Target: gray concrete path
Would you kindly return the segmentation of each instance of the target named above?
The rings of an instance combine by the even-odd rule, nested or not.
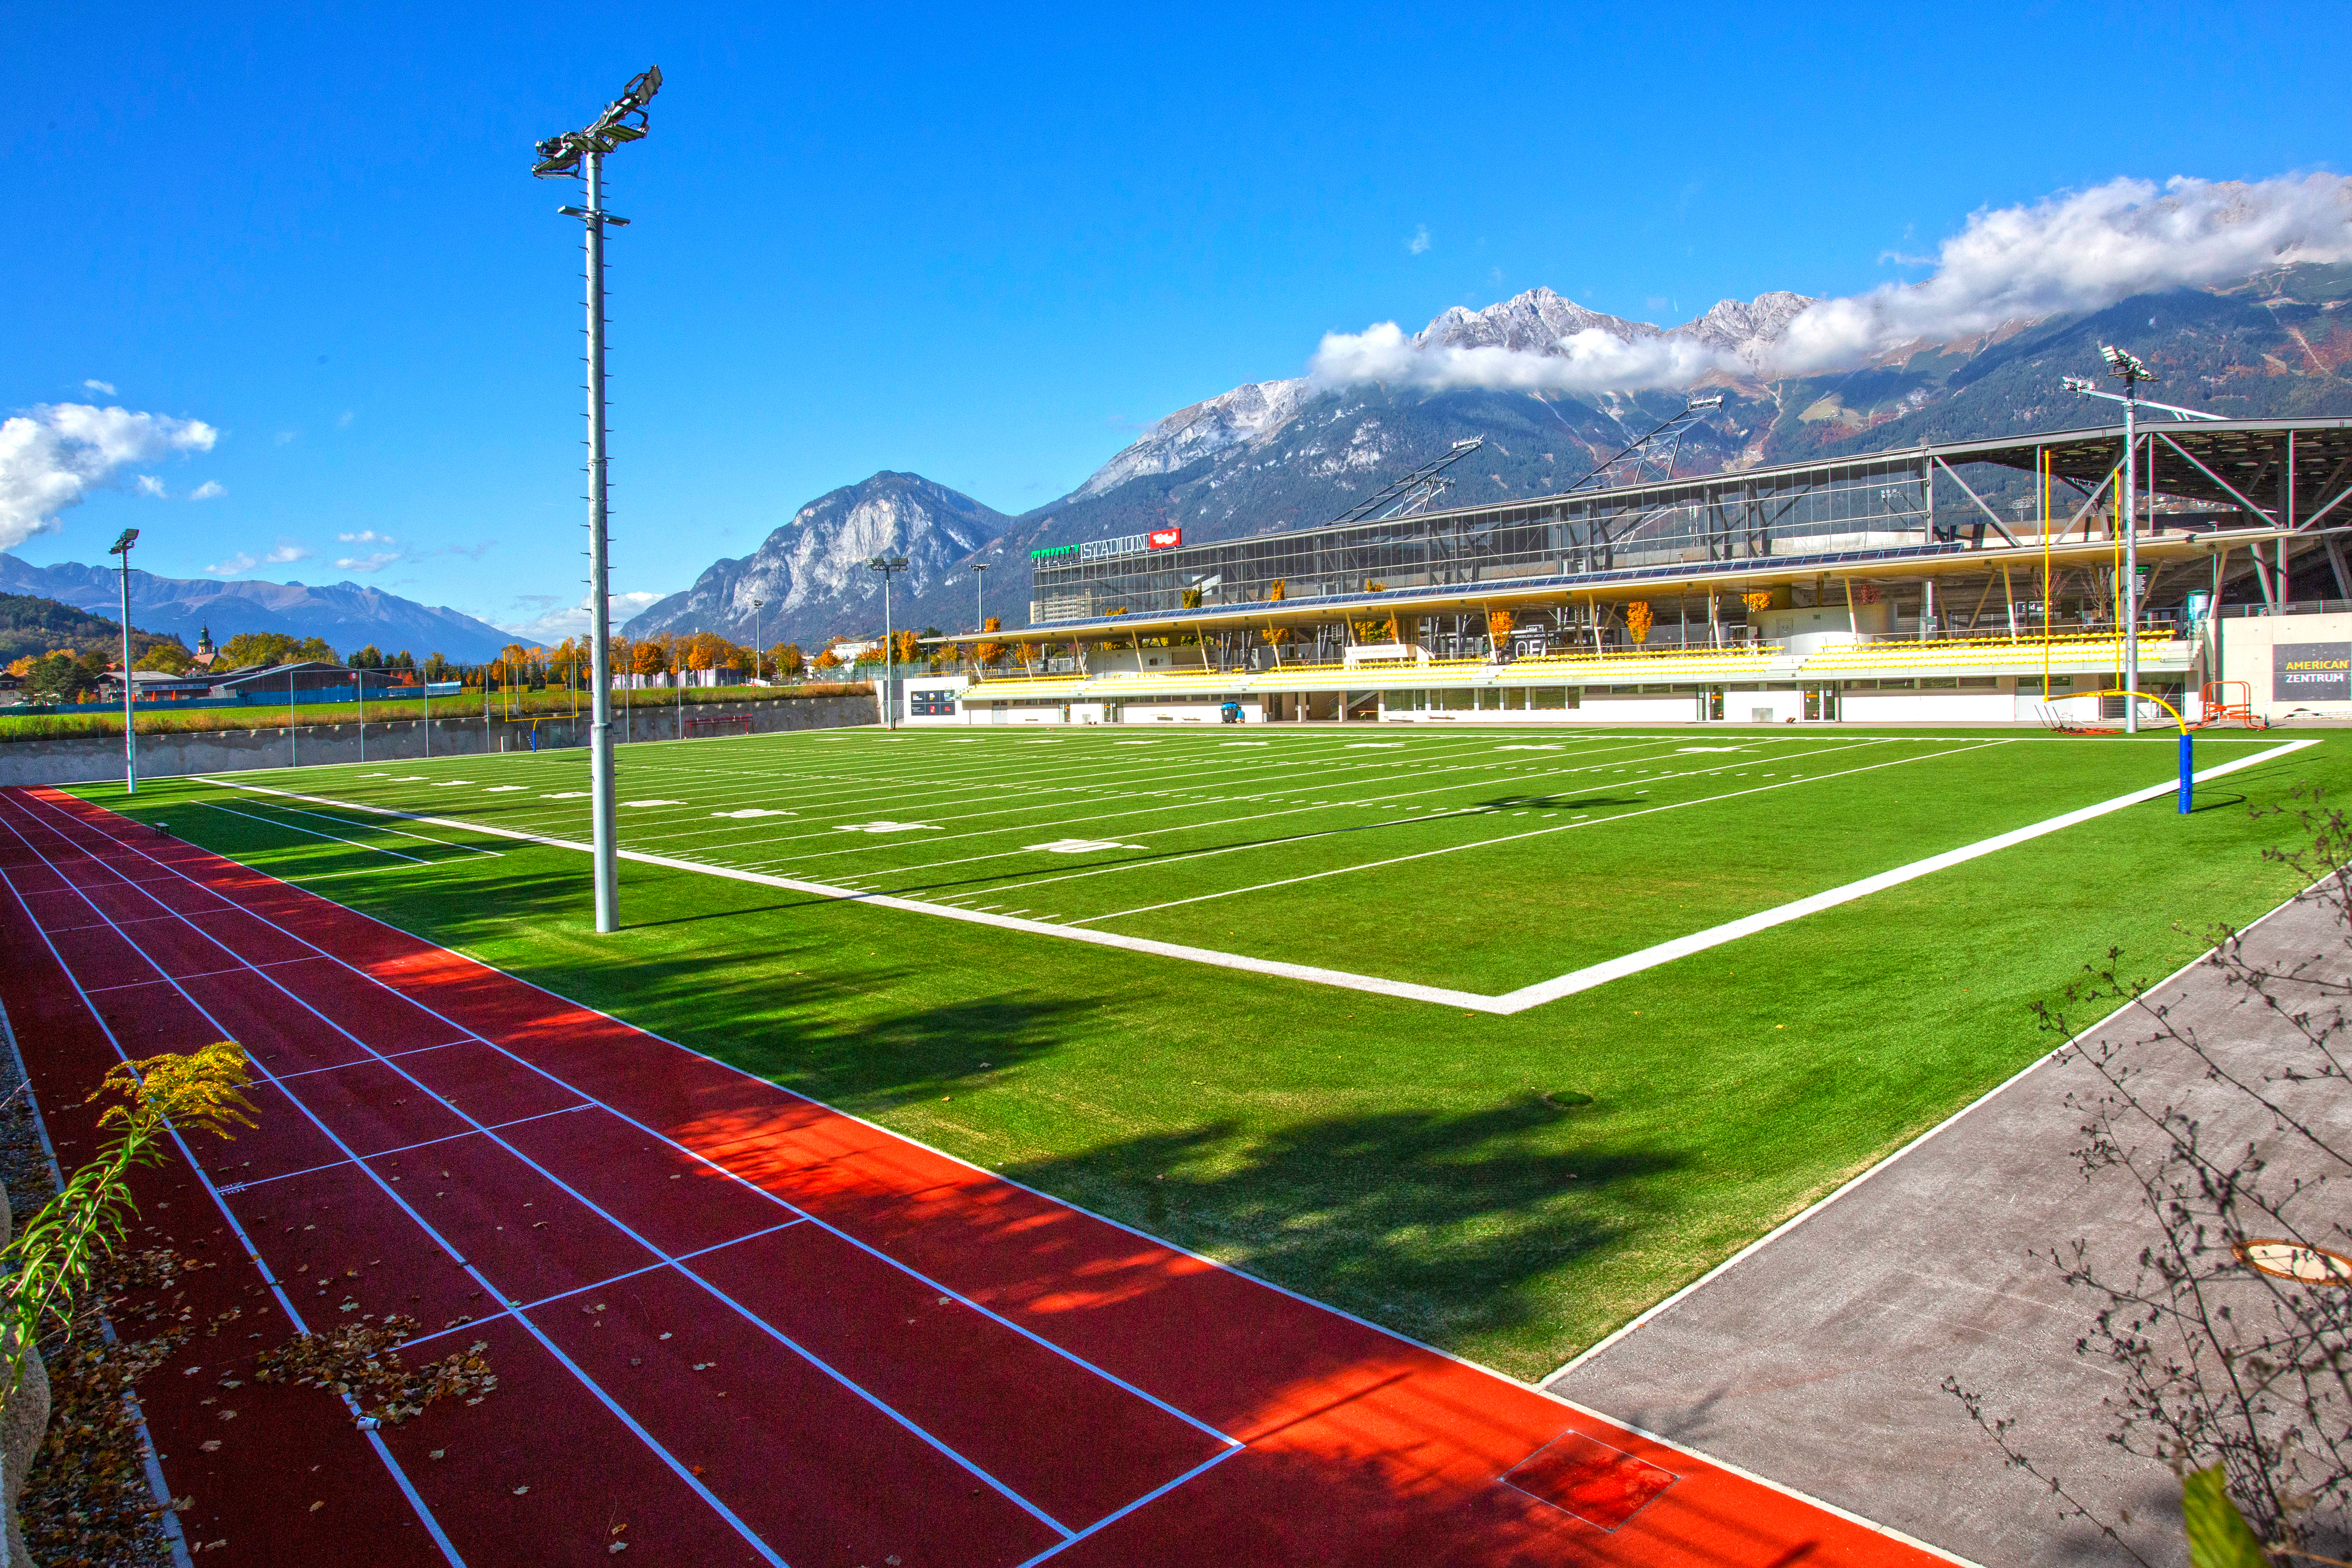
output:
[[[2011,1468],[1939,1384],[1948,1374],[1988,1394],[1989,1414],[2016,1416],[2015,1443],[2108,1515],[2131,1514],[2124,1534],[2151,1565],[2186,1563],[2173,1477],[2104,1441],[2113,1424],[2100,1402],[2119,1385],[2116,1373],[2074,1350],[2096,1310],[2090,1295],[2067,1289],[2046,1255],[2082,1237],[2096,1258],[2125,1266],[2156,1233],[2136,1184],[2110,1173],[2086,1181],[2076,1160],[2084,1116],[2064,1101],[2098,1083],[2079,1060],[2045,1060],[1774,1237],[1548,1381],[1551,1391],[1988,1565],[2128,1564],[2132,1559],[2079,1522],[2064,1526],[2042,1483]],[[2154,996],[2229,1057],[2263,1058],[2281,1023],[2202,963],[2158,988]],[[2346,935],[2328,904],[2306,899],[2274,913],[2247,935],[2245,952],[2257,962],[2324,953],[2326,974],[2347,973]],[[2158,1097],[2231,1114],[2179,1047],[2135,1047]],[[2151,1032],[2145,1017],[2127,1012],[2088,1037],[2126,1042]],[[2325,1120],[2352,1124],[2342,1094]]]

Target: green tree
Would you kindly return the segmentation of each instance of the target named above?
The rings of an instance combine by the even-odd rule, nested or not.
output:
[[[37,703],[59,703],[72,701],[82,687],[82,676],[79,662],[71,652],[55,651],[31,660],[23,676],[27,700]]]
[[[773,670],[777,675],[786,678],[793,678],[801,674],[806,664],[805,656],[798,645],[791,643],[780,643],[770,649],[767,656]]]
[[[379,669],[385,666],[385,658],[382,652],[372,643],[355,651],[351,657],[349,662],[354,668]]]
[[[133,669],[144,671],[158,671],[173,675],[184,674],[193,667],[193,657],[184,647],[175,642],[155,644],[135,661]]]
[[[240,633],[220,647],[215,668],[242,668],[305,661],[339,662],[337,653],[320,637],[298,640],[288,634],[277,632]]]

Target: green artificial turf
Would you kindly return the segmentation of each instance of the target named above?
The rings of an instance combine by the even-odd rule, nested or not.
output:
[[[2051,1047],[2027,1010],[2116,945],[2128,972],[2155,978],[2194,955],[2212,921],[2251,920],[2294,889],[2264,847],[2293,844],[2295,786],[2344,787],[2352,736],[2209,784],[2190,817],[2159,798],[1515,1016],[1496,1016],[844,901],[674,868],[624,864],[622,934],[592,932],[583,854],[182,780],[83,795],[991,1168],[1520,1376],[1535,1377]],[[1943,731],[1420,732],[1364,729],[1175,734],[830,731],[624,748],[618,776],[622,807],[623,845],[677,858],[1064,919],[1172,897],[1218,896],[1099,928],[1478,991],[1516,986],[2165,779],[2171,742]],[[567,752],[240,775],[243,782],[570,837],[584,831],[585,756]],[[1032,849],[1066,837],[1148,847],[1128,870],[1070,878],[1134,851]],[[2246,754],[2277,736],[2200,741],[2200,766]],[[1408,855],[1423,857],[1235,896],[1234,888]],[[842,831],[883,821],[926,825],[897,833]]]

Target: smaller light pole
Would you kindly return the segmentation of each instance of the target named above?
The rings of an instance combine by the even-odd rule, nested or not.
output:
[[[108,553],[118,556],[121,567],[121,598],[125,733],[126,794],[135,795],[137,784],[135,756],[134,680],[132,668],[128,604],[128,578],[130,552],[141,534],[138,529],[124,530]]]
[[[893,731],[898,727],[892,676],[895,655],[894,637],[891,619],[890,589],[891,576],[908,570],[908,563],[904,556],[886,557],[877,555],[867,562],[869,568],[881,575],[884,582],[886,621],[882,668],[882,697],[887,728]]]
[[[754,616],[754,634],[752,649],[754,659],[752,678],[755,684],[762,678],[763,658],[761,647],[760,626],[760,612],[764,604],[764,598],[755,597],[752,602]]]
[[[2118,616],[2123,644],[2123,684],[2128,693],[2125,706],[2125,733],[2137,734],[2138,658],[2137,626],[2139,611],[2139,588],[2137,573],[2137,415],[2143,403],[2137,393],[2138,384],[2158,382],[2148,365],[2126,351],[2108,344],[2100,349],[2112,376],[2125,383],[2122,395],[2103,392],[2086,378],[2068,376],[2061,379],[2066,390],[2122,404],[2124,411],[2124,446],[2119,507],[2123,519],[2123,582],[2119,585]],[[2146,405],[2186,418],[2216,419],[2219,416],[2158,404]],[[2153,494],[2153,455],[2151,451],[2151,498]]]
[[[975,633],[985,632],[984,595],[984,580],[982,574],[991,567],[986,563],[972,562],[970,567],[974,576],[975,587]],[[974,647],[974,665],[978,667],[977,643]]]

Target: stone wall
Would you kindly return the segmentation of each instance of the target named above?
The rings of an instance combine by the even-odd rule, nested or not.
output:
[[[367,724],[363,739],[356,723],[297,726],[291,733],[284,728],[140,735],[137,763],[141,778],[362,762],[413,761],[437,756],[530,750],[535,742],[541,749],[585,745],[590,727],[585,712],[578,718],[542,719],[534,725],[499,720],[437,718],[429,722],[413,720]],[[120,736],[0,742],[0,785],[58,784],[121,778],[124,751]],[[685,704],[685,720],[751,715],[755,733],[877,724],[880,717],[875,696],[856,695]],[[626,718],[615,708],[615,741],[640,742],[680,738],[680,712],[676,705],[632,704]]]

